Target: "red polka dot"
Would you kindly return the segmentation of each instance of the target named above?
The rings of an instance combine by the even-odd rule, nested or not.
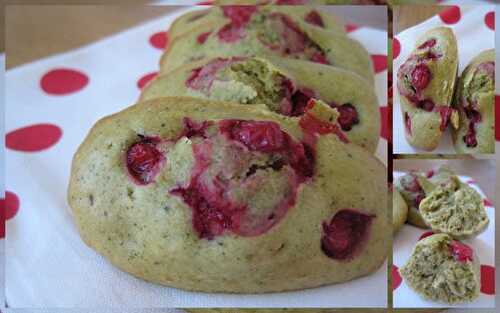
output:
[[[347,23],[349,24],[345,24],[345,31],[348,33],[352,32],[360,28],[361,27],[355,24],[353,24]]]
[[[394,59],[395,59],[399,56],[401,49],[401,45],[399,41],[396,37],[394,37],[392,42],[393,58]]]
[[[19,199],[16,194],[6,190],[5,198],[1,198],[0,201],[1,218],[0,221],[0,238],[5,238],[5,221],[13,218],[16,214],[19,208]]]
[[[439,16],[443,22],[443,23],[448,24],[455,24],[460,20],[461,16],[460,8],[457,6],[450,6],[439,13]]]
[[[392,274],[392,290],[396,290],[400,285],[402,281],[402,278],[399,272],[398,266],[392,265],[391,276]]]
[[[496,95],[495,98],[495,136],[497,141],[500,141],[500,95]]]
[[[0,199],[0,208],[4,213],[5,220],[8,220],[14,217],[18,211],[20,202],[18,197],[15,193],[8,191],[6,191],[5,196],[5,198]]]
[[[375,73],[379,73],[385,71],[387,68],[387,56],[385,55],[371,55],[372,60]]]
[[[6,144],[7,148],[17,151],[28,152],[37,152],[49,148],[57,143],[60,139],[62,135],[62,131],[58,126],[51,124],[36,124],[14,130],[6,134]]]
[[[389,115],[388,112],[388,108],[387,106],[383,106],[379,108],[381,117],[381,125],[380,136],[386,139],[387,140],[389,140],[389,123],[388,119]]]
[[[434,234],[434,232],[432,231],[427,231],[423,233],[422,233],[418,240],[419,241]]]
[[[495,15],[493,11],[486,13],[484,20],[486,25],[486,26],[492,30],[495,30]]]
[[[154,47],[162,50],[166,48],[168,44],[168,36],[167,32],[166,32],[162,31],[164,32],[158,32],[152,35],[149,39],[150,44]]]
[[[61,68],[52,70],[44,74],[40,81],[40,86],[42,90],[49,94],[54,95],[64,95],[78,91],[85,87],[88,83],[89,79],[87,75],[77,70]]]
[[[480,271],[481,273],[481,287],[480,289],[482,293],[489,295],[494,295],[495,293],[495,268],[491,266],[487,265],[481,265]]]
[[[483,203],[486,207],[487,206],[493,207],[493,203],[488,199],[487,198],[483,199]]]
[[[145,75],[140,78],[137,83],[138,88],[141,89],[150,81],[158,75],[158,72],[153,72]]]

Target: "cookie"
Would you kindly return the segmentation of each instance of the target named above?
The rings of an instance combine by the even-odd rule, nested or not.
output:
[[[445,165],[441,165],[437,170],[432,169],[421,175],[425,175],[428,179],[434,186],[427,190],[425,191],[428,193],[434,189],[434,187],[439,185],[446,184],[452,176],[456,176],[456,175],[451,168]]]
[[[209,101],[193,98],[173,97],[154,99],[150,103],[134,106],[101,120],[94,126],[74,157],[68,194],[68,198],[77,227],[84,242],[122,270],[145,280],[182,289],[209,292],[260,293],[302,289],[343,282],[373,273],[384,262],[388,248],[386,168],[372,154],[356,145],[348,143],[339,130],[339,126],[322,119],[322,108],[312,101],[308,104],[307,112],[299,121],[256,107]]]
[[[394,233],[398,232],[405,222],[406,222],[408,214],[408,206],[403,198],[397,189],[393,190],[392,194],[393,198],[393,214],[392,219],[393,233]]]
[[[472,301],[479,296],[480,282],[479,260],[471,247],[459,241],[453,240],[448,234],[435,234],[420,240],[416,245],[410,258],[405,265],[401,267],[400,272],[408,286],[420,295],[426,299],[450,304],[468,302]]]
[[[495,121],[494,102],[494,93],[495,85],[494,81],[495,69],[495,51],[491,49],[482,52],[474,58],[464,70],[458,82],[457,89],[455,95],[455,107],[458,108],[460,124],[458,129],[454,130],[453,135],[453,140],[455,149],[458,153],[481,154],[489,154],[494,153],[495,142],[494,119]]]
[[[461,239],[473,237],[485,230],[488,225],[489,220],[484,207],[483,201],[479,193],[467,184],[461,182],[457,176],[450,176],[447,181],[440,184],[423,199],[419,206],[419,210],[425,223],[433,230],[439,232],[446,233],[457,239]]]
[[[395,182],[395,186],[405,201],[408,207],[408,214],[407,219],[409,223],[415,226],[422,228],[428,228],[420,213],[419,208],[420,202],[425,198],[426,194],[424,189],[422,186],[428,185],[428,181],[424,176],[417,172],[411,172],[402,176]]]
[[[265,104],[269,110],[288,116],[301,117],[304,113],[306,105],[311,98],[319,99],[336,109],[340,114],[338,121],[348,139],[372,152],[376,150],[379,139],[380,120],[377,99],[373,89],[365,80],[354,74],[334,67],[299,60],[272,58],[239,58],[218,58],[190,63],[158,77],[145,87],[141,95],[141,100],[145,100],[168,96],[188,96],[249,104]]]
[[[199,26],[209,22],[223,23],[224,24],[231,22],[230,16],[239,15],[244,16],[245,12],[251,12],[254,8],[250,7],[242,8],[232,6],[222,7],[215,6],[210,9],[191,11],[184,14],[175,19],[169,29],[169,38],[173,40],[190,32],[199,28]],[[342,22],[340,22],[339,18],[330,13],[323,13],[323,11],[317,8],[308,6],[274,6],[265,9],[270,12],[274,12],[286,14],[295,21],[300,20],[310,25],[324,29],[341,33],[345,33],[345,28]]]
[[[267,6],[242,6],[233,8],[230,22],[220,21],[208,21],[189,32],[171,42],[160,60],[161,72],[168,72],[184,64],[205,58],[212,58],[219,57],[223,58],[247,56],[257,56],[262,57],[268,55],[286,58],[299,59],[340,67],[358,74],[373,84],[374,76],[370,55],[360,43],[347,37],[343,34],[322,29],[311,25],[299,19],[294,19],[288,14],[280,12],[275,12]],[[236,14],[238,9],[246,13]]]
[[[400,67],[397,74],[397,86],[400,97],[400,101],[403,118],[406,139],[412,146],[426,150],[434,150],[438,145],[442,135],[451,120],[454,127],[458,127],[458,113],[451,107],[458,66],[457,47],[455,36],[450,28],[440,27],[429,30],[417,40],[415,48],[408,58]]]

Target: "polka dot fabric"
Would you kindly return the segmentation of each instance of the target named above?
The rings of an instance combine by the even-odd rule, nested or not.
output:
[[[6,74],[7,91],[6,96],[6,177],[8,194],[0,203],[7,218],[6,248],[7,254],[6,271],[19,283],[7,285],[6,294],[11,307],[84,307],[95,306],[172,307],[190,304],[210,307],[247,305],[247,297],[213,295],[207,296],[154,285],[136,279],[116,269],[85,246],[77,233],[70,214],[66,199],[66,191],[72,156],[94,122],[102,117],[126,108],[138,99],[141,89],[157,74],[159,57],[169,44],[167,29],[177,15],[187,12],[185,8],[174,13],[73,51],[10,70]],[[374,62],[375,84],[383,122],[380,132],[381,138],[377,156],[386,163],[388,130],[387,117],[387,32],[351,24],[348,36],[360,41],[370,53]],[[284,294],[256,296],[261,306],[315,306],[318,302],[347,306],[358,301],[356,292],[335,293],[336,287],[332,286],[309,291],[294,297]],[[386,302],[386,267],[382,267],[376,274],[345,284],[343,290],[355,290],[374,297],[371,305],[384,306]],[[0,228],[0,235],[4,234],[5,228]],[[100,277],[96,281],[87,277]]]
[[[492,204],[485,196],[473,178],[465,176],[459,176],[460,180],[468,184],[480,193],[486,206],[486,211],[490,220],[490,224],[485,231],[475,238],[463,241],[473,248],[481,263],[481,292],[479,298],[473,302],[468,304],[457,304],[452,307],[494,307],[495,285],[495,261],[494,257],[495,251],[495,209]],[[433,231],[417,228],[406,223],[402,228],[395,236],[393,240],[393,266],[392,273],[393,281],[398,282],[397,278],[399,272],[395,273],[395,269],[401,268],[409,258],[416,243],[420,240],[433,234]],[[405,284],[404,278],[399,284],[393,284],[394,293],[393,297],[394,307],[440,307],[439,303],[427,301],[421,298]],[[394,179],[396,180],[404,173],[398,172],[394,172]]]
[[[491,49],[495,47],[494,24],[494,6],[490,5],[472,6],[464,6],[448,5],[446,1],[440,13],[418,25],[407,29],[398,34],[394,39],[393,44],[393,80],[395,85],[397,80],[397,70],[407,58],[411,52],[418,37],[426,31],[433,28],[443,26],[451,28],[456,35],[459,55],[459,75],[471,59],[484,50]],[[437,149],[430,151],[426,151],[410,146],[404,137],[405,131],[403,119],[400,106],[400,95],[394,87],[393,100],[394,107],[393,112],[393,152],[399,154],[432,153],[455,154],[451,136],[451,131],[446,131],[443,136]],[[499,139],[498,128],[496,138]],[[496,111],[497,117],[500,113]]]

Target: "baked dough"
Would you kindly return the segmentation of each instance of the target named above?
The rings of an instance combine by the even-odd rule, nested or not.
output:
[[[458,108],[460,119],[460,125],[458,129],[453,132],[453,138],[455,149],[458,153],[483,154],[489,154],[494,153],[495,142],[494,123],[495,119],[494,104],[494,93],[495,85],[494,81],[495,71],[495,51],[491,49],[482,52],[472,60],[464,70],[458,82],[457,89],[455,96],[455,107]]]
[[[184,65],[151,81],[143,90],[140,100],[147,100],[159,97],[172,96],[188,96],[249,104],[264,104],[272,111],[289,116],[301,117],[310,98],[317,98],[337,109],[340,114],[338,121],[348,139],[372,152],[376,150],[379,139],[380,119],[378,102],[372,87],[363,79],[353,73],[333,67],[299,60],[272,58],[267,59],[257,58],[241,58],[218,58],[200,61]]]
[[[393,233],[394,233],[398,232],[401,227],[403,226],[407,219],[408,213],[408,206],[403,198],[397,189],[393,190],[392,194],[393,198],[393,207],[392,205],[393,211],[392,221],[393,225]]]
[[[178,17],[172,24],[169,29],[168,33],[171,40],[184,35],[199,28],[199,26],[209,22],[227,23],[231,20],[226,16],[231,14],[230,10],[234,10],[234,6],[229,7],[214,7],[210,9],[190,11]],[[310,6],[272,6],[265,9],[271,12],[278,12],[288,14],[294,21],[301,20],[311,25],[324,29],[340,33],[345,33],[345,27],[339,18],[330,13],[325,13],[321,10]],[[228,3],[232,5],[237,3]]]
[[[439,185],[422,200],[419,206],[419,210],[425,223],[433,230],[437,232],[447,233],[455,238],[460,239],[468,238],[476,236],[485,230],[489,223],[489,219],[486,213],[480,194],[467,184],[461,182],[457,176],[450,176],[448,179]]]
[[[440,27],[429,30],[417,40],[415,48],[408,58],[398,69],[397,80],[397,86],[400,97],[400,101],[404,124],[405,136],[408,143],[415,147],[427,150],[434,150],[438,145],[442,135],[451,120],[454,127],[458,127],[458,112],[451,107],[458,65],[458,56],[456,40],[452,30],[446,27]]]
[[[308,106],[308,112],[298,121],[259,108],[191,98],[174,97],[156,99],[146,104],[134,106],[101,120],[94,126],[74,157],[68,194],[68,198],[77,227],[84,242],[122,270],[145,280],[183,289],[209,292],[260,293],[302,289],[343,282],[372,273],[382,265],[388,251],[387,196],[386,170],[382,163],[364,149],[346,142],[336,126],[325,120],[321,105],[313,101]]]
[[[427,179],[421,173],[415,172],[410,172],[400,177],[395,183],[396,188],[404,199],[408,207],[408,215],[407,219],[409,223],[415,226],[422,228],[428,228],[419,211],[419,206],[420,202],[424,199],[426,194],[425,189],[421,186],[426,186],[428,183]]]
[[[480,283],[480,269],[478,257],[474,253],[472,248],[461,242],[454,240],[447,234],[435,234],[420,240],[416,245],[409,260],[400,270],[400,272],[408,286],[423,297],[429,300],[442,302],[450,304],[464,302],[469,302],[475,299],[479,296]]]
[[[184,64],[199,60],[204,58],[254,56],[264,57],[268,55],[295,59],[299,59],[336,66],[356,73],[373,83],[374,77],[372,62],[369,54],[361,44],[339,32],[330,31],[309,24],[300,19],[295,19],[287,13],[279,12],[274,12],[275,8],[268,6],[241,6],[232,8],[230,17],[231,23],[224,20],[209,20],[199,25],[194,29],[172,40],[160,61],[161,72],[168,72]],[[239,10],[245,13],[237,13]]]

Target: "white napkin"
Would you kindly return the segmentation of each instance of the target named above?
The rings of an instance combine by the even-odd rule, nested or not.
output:
[[[451,138],[451,133],[449,127],[445,132],[437,149],[430,152],[415,148],[408,144],[405,138],[405,130],[400,107],[400,98],[396,85],[398,69],[404,62],[414,48],[415,43],[418,37],[428,30],[437,27],[442,26],[451,27],[457,39],[459,62],[459,75],[471,59],[484,50],[494,48],[495,46],[495,35],[493,31],[485,25],[485,17],[487,13],[495,11],[494,5],[482,5],[480,6],[460,6],[461,18],[456,24],[447,24],[437,15],[416,26],[409,28],[398,34],[394,37],[399,41],[401,48],[399,55],[394,61],[393,65],[393,80],[394,84],[393,89],[394,96],[393,107],[393,150],[395,154],[434,153],[455,153]]]
[[[425,300],[408,287],[403,279],[402,283],[393,292],[393,304],[395,308],[446,307],[491,308],[495,306],[495,295],[489,295],[481,292],[478,299],[470,303],[459,304],[450,306],[442,303],[433,302]],[[471,246],[478,257],[481,265],[495,267],[495,209],[492,204],[489,206],[485,206],[490,222],[487,229],[477,237],[463,241]],[[404,224],[400,231],[395,236],[393,242],[393,264],[399,269],[407,262],[412,252],[414,247],[421,235],[430,230],[416,227],[409,224]],[[465,176],[459,176],[460,180],[467,183],[473,188],[480,193],[483,199],[487,199],[473,178]],[[405,173],[399,172],[394,172],[394,182]],[[484,271],[485,276],[489,271]],[[395,276],[393,272],[393,282]],[[392,271],[397,270],[393,267]]]
[[[12,136],[14,131],[33,124],[48,123],[58,126],[35,129],[33,136],[38,137],[45,131],[48,146],[53,138],[56,143],[43,151],[27,152],[6,149],[6,172],[7,190],[16,194],[20,200],[19,212],[7,222],[6,259],[6,298],[10,307],[38,308],[157,307],[312,307],[386,306],[386,266],[382,267],[373,275],[342,284],[294,292],[259,295],[237,295],[188,292],[145,282],[118,270],[82,242],[72,221],[66,199],[66,192],[72,155],[91,127],[98,119],[131,105],[139,96],[137,82],[143,75],[157,71],[158,61],[162,51],[149,43],[150,36],[165,29],[182,10],[87,46],[10,70],[6,73],[6,132]],[[372,54],[387,55],[386,32],[362,27],[349,34],[363,43]],[[54,72],[42,84],[50,92],[65,92],[51,86],[51,79],[57,80],[57,75],[73,75],[75,84],[68,86],[78,91],[62,95],[52,95],[40,89],[41,79],[47,72],[61,68],[70,69],[78,72]],[[386,71],[382,70],[375,78],[380,104],[386,105]],[[378,155],[385,163],[387,155],[387,142],[382,138]],[[36,148],[23,140],[20,149]],[[15,132],[22,137],[28,133]]]

